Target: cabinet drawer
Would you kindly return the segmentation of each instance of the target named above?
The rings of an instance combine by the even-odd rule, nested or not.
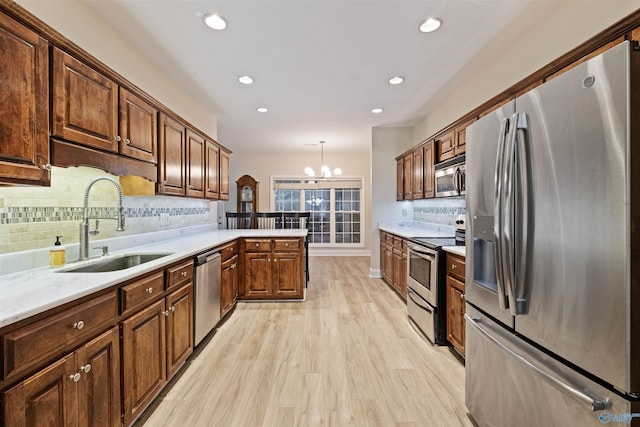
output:
[[[403,250],[403,242],[405,239],[401,237],[397,236],[394,236],[393,239],[393,243],[394,249],[398,249],[396,250],[401,251]]]
[[[451,274],[460,278],[464,280],[465,276],[465,259],[461,257],[450,254],[447,254],[447,266],[446,268],[447,274]]]
[[[238,247],[237,242],[234,241],[233,243],[227,245],[222,247],[220,251],[221,251],[221,259],[223,262],[227,260],[238,253]]]
[[[115,290],[106,294],[35,322],[7,334],[2,337],[4,351],[3,372],[3,379],[24,371],[30,367],[54,358],[64,351],[70,350],[91,338],[99,332],[107,329],[114,324],[117,316],[117,299]]]
[[[144,278],[128,285],[124,286],[120,289],[121,309],[121,313],[125,313],[147,302],[151,302],[163,293],[164,287],[164,272],[160,272]]]
[[[297,251],[301,248],[301,244],[300,240],[296,239],[274,239],[274,251]]]
[[[394,234],[386,233],[385,238],[385,243],[392,245],[393,243]]]
[[[189,261],[185,263],[177,266],[171,267],[167,269],[167,289],[179,285],[192,281],[193,273],[194,269],[193,265],[193,261]]]
[[[245,239],[245,250],[248,252],[264,252],[271,251],[271,239]]]

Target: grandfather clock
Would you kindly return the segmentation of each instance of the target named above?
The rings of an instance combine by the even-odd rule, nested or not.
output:
[[[250,212],[255,213],[258,209],[258,201],[259,183],[249,175],[244,175],[236,181],[237,187],[237,212]]]

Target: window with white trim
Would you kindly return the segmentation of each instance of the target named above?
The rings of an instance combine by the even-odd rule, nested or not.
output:
[[[311,212],[309,227],[309,242],[315,246],[364,247],[363,223],[363,206],[362,202],[363,178],[341,178],[310,179],[306,178],[272,178],[271,192],[272,210],[277,211],[290,211]]]

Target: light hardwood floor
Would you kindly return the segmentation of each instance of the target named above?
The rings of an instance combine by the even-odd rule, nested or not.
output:
[[[240,303],[232,315],[189,363],[188,367],[161,400],[138,424],[146,426],[222,426],[226,427],[347,426],[471,426],[464,403],[464,368],[446,347],[433,347],[414,331],[407,321],[406,306],[382,280],[368,278],[369,258],[315,257],[311,259],[311,277],[305,303]]]

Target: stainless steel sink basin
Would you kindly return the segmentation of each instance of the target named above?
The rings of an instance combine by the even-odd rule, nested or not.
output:
[[[74,268],[72,268],[57,270],[60,272],[73,272],[77,273],[100,272],[108,272],[126,269],[158,259],[173,254],[171,253],[153,253],[151,254],[131,254],[118,256],[103,260],[100,260]]]

